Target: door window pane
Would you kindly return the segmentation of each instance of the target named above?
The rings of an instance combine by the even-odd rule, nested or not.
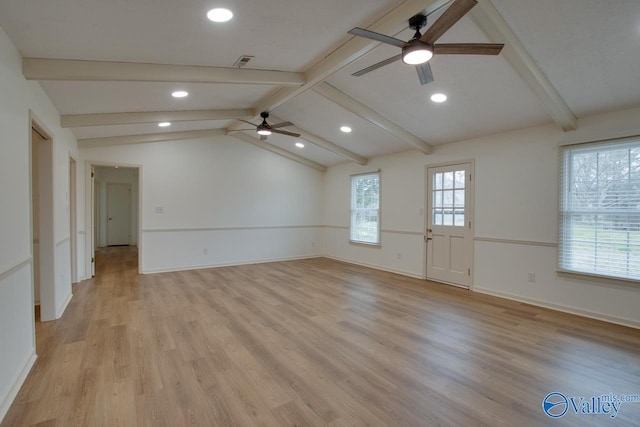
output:
[[[441,209],[433,209],[433,213],[432,220],[433,225],[443,225],[443,214]]]
[[[443,175],[443,188],[446,189],[452,189],[454,185],[454,172],[445,172]]]
[[[455,215],[454,224],[456,226],[464,226],[465,220],[464,215],[464,209],[455,209],[454,214]]]
[[[443,207],[453,207],[453,191],[451,190],[445,190],[443,193]]]
[[[465,220],[465,192],[466,170],[460,170],[433,174],[432,208],[432,225],[458,226],[464,226]]]
[[[466,188],[465,187],[465,172],[466,171],[463,170],[459,171],[455,171],[455,188],[460,189]]]
[[[442,189],[443,185],[442,177],[442,173],[436,173],[435,175],[434,173],[433,185],[433,189],[435,190]]]

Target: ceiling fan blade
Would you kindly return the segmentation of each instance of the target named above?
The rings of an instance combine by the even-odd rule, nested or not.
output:
[[[353,72],[352,76],[361,76],[382,67],[402,59],[402,54],[398,54],[400,55],[397,55],[377,63],[370,66],[354,73]]]
[[[452,44],[438,44],[434,45],[434,54],[461,54],[484,55],[498,55],[504,46],[504,44],[474,43],[456,43]]]
[[[287,121],[285,122],[278,123],[276,124],[270,125],[272,129],[278,128],[282,127],[293,126],[293,123]]]
[[[227,131],[230,132],[238,132],[251,131],[255,131],[255,128],[251,128],[253,129],[234,129]]]
[[[426,31],[420,39],[424,43],[432,44],[465,15],[470,10],[477,4],[477,0],[455,0],[449,7]]]
[[[260,140],[263,141],[267,140],[267,136],[265,135],[260,135]]]
[[[300,137],[300,134],[290,132],[281,130],[273,129],[272,128],[272,132],[275,133],[289,136],[294,137]]]
[[[425,85],[433,81],[434,79],[432,71],[430,66],[428,62],[418,65],[416,65],[416,68],[421,85]]]
[[[349,34],[366,38],[384,43],[402,48],[406,43],[403,41],[395,38],[371,31],[364,29],[356,27],[349,31],[348,34]]]
[[[244,123],[251,125],[255,127],[259,126],[251,122],[241,119],[236,119]]]

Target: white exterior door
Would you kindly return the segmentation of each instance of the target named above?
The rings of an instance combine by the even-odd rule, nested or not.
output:
[[[128,245],[130,241],[131,209],[131,188],[129,184],[108,183],[107,186],[107,245],[111,246],[116,245]]]
[[[427,279],[469,288],[471,284],[471,269],[473,262],[473,251],[472,212],[473,194],[471,182],[471,175],[472,167],[471,163],[466,163],[427,168],[427,228],[426,232],[427,252]]]

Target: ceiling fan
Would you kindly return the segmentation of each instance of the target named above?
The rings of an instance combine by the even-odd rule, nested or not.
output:
[[[434,44],[441,36],[477,4],[477,0],[454,0],[445,12],[422,35],[420,30],[426,26],[427,18],[425,14],[418,14],[409,19],[409,27],[416,32],[414,37],[406,42],[399,39],[357,27],[350,30],[349,34],[370,39],[402,48],[402,53],[365,68],[352,74],[354,76],[361,76],[396,61],[401,60],[408,65],[415,65],[421,84],[424,85],[433,81],[433,73],[428,62],[434,55],[449,54],[499,55],[505,44],[475,43]]]
[[[254,126],[256,131],[260,136],[260,140],[266,140],[268,135],[275,133],[289,136],[294,137],[300,137],[300,134],[290,132],[278,129],[287,126],[293,126],[293,123],[289,122],[283,122],[271,125],[265,120],[269,117],[269,113],[265,111],[260,114],[260,117],[263,119],[262,123],[257,125],[251,122],[245,120],[239,119],[238,120],[248,124]],[[252,130],[254,129],[238,129],[232,131],[241,131]]]

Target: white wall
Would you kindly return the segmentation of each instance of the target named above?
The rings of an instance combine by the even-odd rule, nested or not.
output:
[[[140,165],[139,187],[141,202],[140,216],[141,222],[140,266],[143,273],[298,258],[319,255],[322,242],[321,212],[323,176],[320,172],[228,136],[204,139],[80,149],[88,164]]]
[[[418,277],[425,277],[425,244],[422,238],[426,220],[419,210],[425,208],[425,179],[427,166],[473,159],[475,167],[475,221],[473,290],[525,301],[621,323],[640,327],[640,286],[631,287],[589,280],[570,279],[557,275],[556,270],[558,219],[558,178],[559,144],[639,134],[640,108],[616,113],[580,119],[578,131],[565,133],[552,125],[495,135],[436,147],[432,155],[410,152],[373,159],[367,166],[344,164],[330,168],[326,173],[324,190],[325,254],[332,257]],[[348,242],[350,174],[375,170],[381,168],[381,212],[382,248],[374,248],[352,245]],[[532,284],[527,281],[527,272],[536,272],[536,282]]]
[[[61,129],[59,114],[38,84],[24,80],[21,71],[21,57],[4,32],[0,29],[0,132],[0,198],[2,217],[0,224],[0,340],[2,348],[0,352],[0,419],[3,417],[35,359],[33,274],[32,269],[31,195],[31,180],[29,143],[30,137],[30,111],[53,136],[53,202],[54,267],[53,312],[60,316],[71,295],[69,256],[69,212],[68,195],[69,179],[68,160],[70,152],[78,156],[76,141],[68,130]],[[84,229],[84,218],[79,220],[79,232]],[[82,189],[83,182],[78,182],[78,188]]]

